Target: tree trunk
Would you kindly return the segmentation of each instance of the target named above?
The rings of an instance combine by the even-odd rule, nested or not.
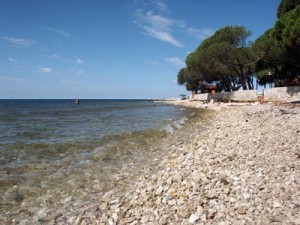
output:
[[[249,75],[247,79],[248,84],[248,88],[249,90],[253,90],[254,86],[253,88],[253,80],[252,75]]]
[[[247,90],[248,89],[247,86],[245,79],[245,75],[243,71],[243,66],[241,65],[239,66],[240,72],[241,84],[243,88],[243,90]]]

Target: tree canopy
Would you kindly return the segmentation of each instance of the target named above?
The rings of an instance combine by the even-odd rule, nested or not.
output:
[[[194,91],[198,90],[199,86],[199,83],[201,79],[201,75],[195,71],[190,71],[186,68],[182,68],[178,73],[177,78],[177,83],[181,85],[186,85],[186,89],[190,91]]]
[[[275,82],[275,86],[285,86],[289,84],[292,80],[296,78],[300,79],[299,74],[300,76],[300,4],[293,9],[284,14],[276,21],[275,25],[256,40],[254,47],[256,52],[263,52],[265,56],[257,63],[256,68],[257,73],[261,84],[269,82]],[[268,78],[268,71],[273,76]]]
[[[216,82],[220,90],[231,91],[244,87],[242,89],[253,89],[253,83],[252,79],[253,75],[253,67],[252,63],[257,59],[251,48],[251,43],[246,40],[252,34],[245,27],[235,26],[227,26],[215,32],[215,34],[209,38],[203,41],[195,51],[188,55],[186,62],[187,68],[185,68],[185,73],[188,78],[198,82],[208,82],[206,83]],[[190,71],[194,71],[193,76],[189,76]]]
[[[296,8],[296,6],[300,5],[300,0],[282,0],[279,5],[277,11],[277,17],[279,18],[283,15],[287,13],[291,10],[295,8]]]
[[[275,82],[275,86],[287,86],[292,80],[296,78],[300,81],[300,0],[282,0],[278,7],[277,14],[278,18],[273,27],[268,30],[253,43],[247,41],[252,32],[241,26],[227,26],[216,31],[214,35],[204,40],[195,51],[189,54],[186,59],[186,63],[187,67],[180,70],[177,76],[178,84],[185,85],[188,90],[198,90],[203,84],[210,83],[216,83],[218,90],[231,91],[237,90],[241,87],[245,90],[254,88],[253,83],[254,76],[257,76],[261,85],[270,82]]]

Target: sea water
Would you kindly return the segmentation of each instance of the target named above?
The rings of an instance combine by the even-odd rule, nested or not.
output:
[[[147,157],[152,162],[156,154],[161,154],[160,141],[174,131],[179,129],[194,112],[190,109],[184,109],[174,106],[152,101],[138,100],[81,100],[79,105],[73,100],[0,100],[0,224],[15,223],[46,223],[54,220],[60,216],[70,217],[74,212],[88,202],[99,201],[98,197],[116,186],[113,178],[126,168],[130,171],[137,171],[141,164],[147,163]]]

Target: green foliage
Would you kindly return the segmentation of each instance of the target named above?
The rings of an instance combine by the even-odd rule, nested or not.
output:
[[[261,84],[269,82],[275,82],[275,86],[284,86],[289,85],[290,81],[298,77],[300,73],[300,5],[281,16],[276,22],[273,28],[268,30],[260,37],[256,41],[254,45],[255,52],[264,52],[264,58],[256,64],[256,70]],[[268,76],[268,71],[272,71],[272,80]]]
[[[237,90],[241,87],[244,89],[253,89],[253,78],[255,73],[261,84],[265,84],[271,82],[275,82],[275,86],[287,86],[292,80],[296,78],[300,81],[300,0],[282,0],[279,5],[277,12],[278,18],[273,28],[268,30],[253,43],[248,42],[247,39],[251,34],[245,27],[239,26],[228,26],[220,29],[212,36],[204,40],[195,51],[189,54],[186,59],[186,63],[187,67],[180,70],[177,77],[178,84],[185,85],[188,90],[197,90],[202,85],[213,82],[217,85],[218,91],[222,90],[229,91]]]
[[[180,85],[184,85],[187,81],[187,68],[183,68],[178,72],[177,79],[177,83]]]
[[[291,10],[292,10],[298,6],[299,4],[300,6],[300,0],[282,0],[279,5],[277,11],[277,17],[279,18],[290,11]]]
[[[252,67],[245,65],[254,60],[254,55],[250,47],[251,44],[247,42],[247,38],[252,34],[246,28],[237,26],[228,26],[219,30],[212,36],[201,43],[194,53],[190,53],[186,60],[187,68],[190,71],[194,71],[201,72],[202,76],[201,82],[202,81],[208,82],[206,83],[217,82],[222,89],[222,90],[229,91],[235,90],[242,85],[244,89],[253,89],[253,82],[249,80],[252,76]]]
[[[182,68],[178,73],[177,78],[177,83],[180,85],[185,85],[187,90],[192,91],[193,91],[197,90],[199,86],[199,82],[202,78],[201,74],[195,71],[191,71],[186,68]]]
[[[276,41],[280,48],[284,51],[288,61],[292,61],[291,64],[298,64],[299,66],[300,58],[300,5],[288,13],[284,15],[279,19],[277,21],[274,28]]]

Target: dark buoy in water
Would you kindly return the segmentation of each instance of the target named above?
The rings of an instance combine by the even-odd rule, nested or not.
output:
[[[76,99],[75,104],[78,105],[80,104],[80,100],[78,99]]]

